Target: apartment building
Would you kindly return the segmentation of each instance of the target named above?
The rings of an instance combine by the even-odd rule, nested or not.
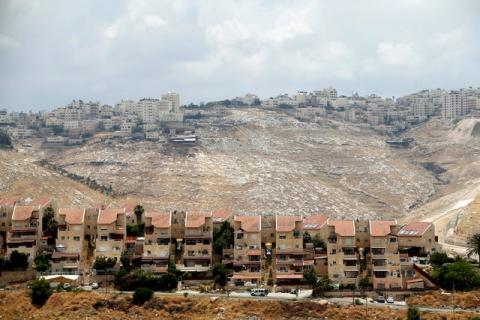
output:
[[[86,256],[86,248],[84,243],[85,233],[85,223],[86,209],[82,208],[60,208],[58,212],[58,232],[56,242],[55,251],[52,255],[51,261],[52,263],[52,270],[56,273],[70,273],[77,274],[80,267],[80,263]]]
[[[398,233],[398,244],[399,252],[411,258],[416,262],[423,262],[427,260],[428,255],[438,250],[439,248],[438,239],[435,233],[435,228],[433,224],[429,222],[412,222],[401,227]]]
[[[328,268],[327,247],[315,247],[313,242],[311,243],[306,243],[304,249],[304,265],[311,265],[319,276],[328,275]],[[307,233],[311,236],[312,240],[315,239],[320,239],[326,242],[328,237],[328,227],[327,225],[328,217],[324,215],[310,215],[312,216],[305,217],[303,221],[303,226],[304,234]]]
[[[38,249],[42,235],[42,217],[43,212],[40,206],[36,205],[15,205],[11,220],[12,224],[10,231],[7,234],[7,255],[10,256],[13,251],[17,251],[23,253],[29,254],[29,261],[32,262],[38,251]]]
[[[233,210],[231,209],[226,208],[224,209],[216,209],[212,210],[213,227],[215,231],[216,230],[219,229],[222,224],[226,221],[230,222],[230,224],[233,224],[232,217],[233,219],[233,214],[232,216]]]
[[[173,252],[171,228],[172,214],[169,212],[145,212],[145,231],[143,248],[143,252],[141,260],[142,264],[141,266],[143,270],[150,270],[159,273],[167,272],[170,256]]]
[[[262,278],[262,258],[263,256],[261,230],[261,216],[234,216],[234,259],[233,263],[234,271],[233,280],[238,281],[247,281],[253,284],[258,283]]]
[[[13,214],[15,203],[15,199],[0,199],[0,254],[4,254],[6,251],[6,242],[7,232],[9,232],[11,228],[12,223],[11,219]]]
[[[468,113],[467,103],[466,96],[465,92],[461,91],[450,91],[449,93],[444,95],[442,101],[441,114],[443,118],[448,119],[452,119],[463,116]]]
[[[185,240],[181,262],[179,269],[183,271],[196,272],[205,272],[210,269],[212,262],[213,221],[212,216],[213,214],[195,211],[187,211],[185,217],[185,227],[184,236]]]
[[[125,248],[126,232],[126,217],[125,208],[110,208],[106,209],[100,209],[98,215],[95,257],[99,256],[103,256],[115,258],[118,262],[122,252]]]
[[[303,279],[303,272],[304,268],[303,259],[303,219],[299,216],[276,216],[275,229],[276,233],[275,238],[276,247],[274,257],[274,279],[279,283],[297,282]]]
[[[356,240],[355,223],[353,220],[328,220],[328,226],[329,234],[327,240],[328,270],[329,278],[334,282],[344,285],[355,284],[360,272],[360,266],[358,262],[358,249]]]
[[[161,95],[161,99],[167,101],[169,101],[171,104],[171,112],[176,113],[180,112],[180,97],[178,93],[171,92],[167,92],[167,93]]]

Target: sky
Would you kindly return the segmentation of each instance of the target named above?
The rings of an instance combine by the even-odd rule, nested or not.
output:
[[[398,96],[424,89],[440,87],[450,89],[480,85],[480,1],[453,0],[339,1],[231,0],[207,1],[90,0],[74,1],[52,0],[0,0],[0,107],[13,111],[50,109],[68,104],[73,99],[93,100],[113,105],[122,99],[159,98],[162,93],[169,91],[180,92],[182,104],[223,99],[254,93],[264,98],[300,90],[315,90],[330,86],[336,87],[340,94],[350,95],[353,91],[363,95],[374,93],[384,96]]]

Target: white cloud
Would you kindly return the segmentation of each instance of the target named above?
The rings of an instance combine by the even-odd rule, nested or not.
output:
[[[143,18],[144,23],[148,26],[155,27],[163,26],[164,25],[168,23],[158,15],[148,15]]]
[[[417,68],[420,65],[421,59],[419,52],[415,45],[412,43],[404,43],[406,42],[399,43],[387,42],[383,42],[378,45],[377,50],[377,54],[380,62],[386,65],[397,67]]]
[[[13,38],[1,33],[0,34],[0,48],[15,48],[19,46],[19,43],[14,39]]]
[[[117,24],[114,24],[107,27],[102,30],[103,32],[104,37],[105,37],[109,39],[114,39],[116,38],[118,34],[118,30],[119,28]]]

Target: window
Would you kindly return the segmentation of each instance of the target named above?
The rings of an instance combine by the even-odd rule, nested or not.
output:
[[[279,234],[279,239],[283,239],[282,240],[286,239],[286,234]]]
[[[236,239],[243,239],[244,238],[244,234],[242,233],[238,233]]]
[[[390,237],[389,241],[390,239],[390,243],[395,243],[397,239],[394,237]]]
[[[147,250],[147,255],[151,255],[151,251],[149,250]]]
[[[74,241],[80,241],[80,237],[79,236],[75,236],[73,237]]]
[[[108,239],[108,237],[106,236],[101,236],[101,239],[99,240],[103,241],[107,241]]]
[[[5,225],[5,222],[2,222],[2,227],[6,226]]]

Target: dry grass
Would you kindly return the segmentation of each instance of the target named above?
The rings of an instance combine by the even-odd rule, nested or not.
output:
[[[408,299],[408,303],[418,305],[422,305],[436,307],[451,308],[452,304],[452,296],[443,294],[443,295],[439,292],[433,292],[424,294],[416,295]],[[480,290],[475,291],[467,292],[456,292],[453,298],[456,308],[476,308],[480,307]]]
[[[95,309],[93,306],[96,301],[103,300],[104,296],[94,292],[68,293],[54,293],[42,308],[37,308],[31,305],[27,291],[14,291],[12,292],[0,292],[0,313],[3,319],[109,319],[113,320],[134,319],[193,319],[197,320],[224,319],[327,319],[331,320],[362,319],[394,320],[406,318],[406,312],[384,308],[368,308],[368,314],[363,306],[345,306],[341,307],[329,306],[323,306],[313,301],[288,302],[264,300],[228,300],[220,299],[212,302],[209,298],[155,297],[141,307],[131,305],[131,298],[127,296],[110,296],[105,306]],[[450,314],[423,313],[422,319],[430,320],[453,319]],[[457,314],[455,319],[460,320],[472,319],[472,314]]]

